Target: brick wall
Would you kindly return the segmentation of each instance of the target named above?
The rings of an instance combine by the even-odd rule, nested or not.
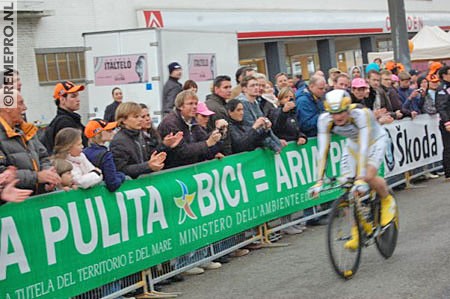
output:
[[[68,47],[74,46],[79,47],[83,46],[83,41],[81,33],[89,28],[91,24],[80,15],[85,12],[84,9],[77,9],[78,13],[71,17],[66,16],[75,5],[74,3],[62,7],[58,7],[55,1],[46,1],[47,5],[53,5],[53,15],[40,18],[19,18],[17,30],[18,42],[18,69],[20,73],[23,84],[22,91],[28,109],[27,114],[27,118],[29,122],[38,121],[45,124],[50,122],[56,112],[56,107],[53,100],[53,86],[43,85],[39,85],[35,55],[35,48]],[[81,92],[81,109],[77,112],[82,115],[83,122],[87,122],[88,106],[87,92]],[[76,20],[84,26],[69,26],[68,24]],[[64,19],[66,24],[62,26],[58,26],[58,20]],[[77,28],[72,31],[63,28]],[[81,1],[76,3],[79,5]]]

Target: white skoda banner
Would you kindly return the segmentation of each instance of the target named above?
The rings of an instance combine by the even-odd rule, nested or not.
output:
[[[439,118],[437,115],[433,116],[425,115],[420,115],[413,120],[409,118],[384,126],[389,133],[391,144],[387,151],[385,159],[385,177],[389,177],[406,172],[406,171],[432,163],[442,161],[442,153],[443,149],[441,135],[439,129]]]

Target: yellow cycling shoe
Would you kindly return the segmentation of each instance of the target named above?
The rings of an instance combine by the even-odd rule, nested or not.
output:
[[[344,247],[345,249],[354,250],[358,249],[359,245],[359,240],[358,229],[356,226],[352,226],[351,231],[351,235],[352,235],[351,239],[344,244]]]
[[[381,200],[381,220],[380,222],[381,226],[385,226],[389,224],[394,218],[395,214],[396,204],[394,198],[389,193],[389,195],[382,199]]]
[[[371,235],[373,231],[373,227],[372,223],[365,222],[367,221],[365,220],[362,221],[362,226],[364,230],[367,235]]]

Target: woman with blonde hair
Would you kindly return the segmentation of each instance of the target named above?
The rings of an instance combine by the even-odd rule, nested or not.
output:
[[[273,124],[272,129],[276,136],[288,142],[293,141],[300,145],[307,143],[307,138],[305,134],[301,132],[297,121],[296,112],[296,105],[294,97],[294,91],[290,87],[286,87],[281,89],[278,95],[278,99],[279,107],[273,112],[272,119]]]

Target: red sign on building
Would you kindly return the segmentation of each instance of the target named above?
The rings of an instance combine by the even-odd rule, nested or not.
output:
[[[144,14],[146,27],[151,28],[163,28],[164,26],[163,20],[162,16],[161,11],[143,11]]]

